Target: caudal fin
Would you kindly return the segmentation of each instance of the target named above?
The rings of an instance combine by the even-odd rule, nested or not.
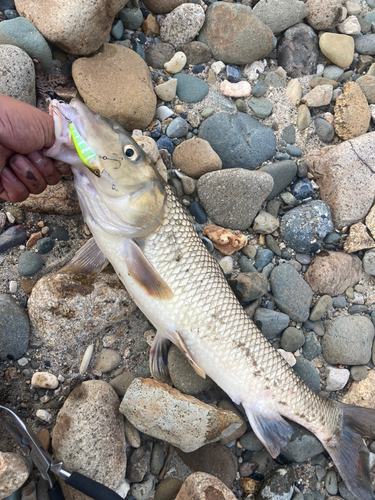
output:
[[[374,500],[374,493],[369,472],[369,452],[364,443],[362,436],[375,438],[375,410],[356,406],[346,405],[341,403],[337,403],[342,413],[341,424],[341,433],[336,436],[330,441],[322,442],[331,456],[341,476],[350,492],[360,500]]]

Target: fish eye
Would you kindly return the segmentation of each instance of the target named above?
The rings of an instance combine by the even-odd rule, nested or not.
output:
[[[126,145],[128,146],[124,146],[124,152],[127,158],[132,159],[130,160],[134,160],[138,157],[136,149],[132,146]]]

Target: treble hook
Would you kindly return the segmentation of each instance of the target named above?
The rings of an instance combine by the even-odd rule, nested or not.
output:
[[[112,153],[113,155],[118,156],[118,160],[117,158],[111,158],[106,156],[100,155],[98,156],[102,159],[105,160],[109,160],[114,161],[119,163],[120,164],[116,167],[113,168],[117,169],[120,168],[121,164],[121,163],[124,158],[115,153]]]

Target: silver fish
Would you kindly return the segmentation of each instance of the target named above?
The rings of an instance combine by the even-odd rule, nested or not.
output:
[[[68,105],[53,101],[52,106],[55,118],[56,142],[46,153],[73,166],[76,188],[84,217],[94,237],[77,254],[71,263],[66,266],[65,272],[98,272],[110,261],[119,277],[138,306],[158,330],[149,356],[153,377],[163,380],[167,377],[166,354],[171,341],[180,348],[196,371],[203,377],[207,375],[221,387],[235,403],[243,405],[252,428],[274,459],[292,436],[293,429],[284,417],[300,424],[315,434],[330,454],[342,478],[353,495],[360,500],[370,500],[374,498],[369,472],[369,453],[361,436],[375,438],[375,410],[342,404],[319,396],[304,383],[265,338],[246,314],[228,284],[216,262],[207,251],[171,190],[136,143],[119,125],[92,112],[77,99]],[[101,176],[97,177],[82,162],[73,143],[68,123],[73,122],[83,139],[102,160]]]

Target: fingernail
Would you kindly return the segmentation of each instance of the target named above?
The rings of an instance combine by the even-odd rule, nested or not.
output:
[[[38,151],[35,151],[31,153],[26,156],[35,164],[37,164],[41,162],[44,158],[42,154]]]
[[[10,168],[6,167],[2,170],[1,176],[3,177],[7,180],[13,182],[18,179],[17,178],[15,174],[14,174]]]
[[[12,156],[9,161],[16,169],[22,172],[27,172],[30,168],[30,164],[26,158],[22,155],[17,154],[13,156]]]

